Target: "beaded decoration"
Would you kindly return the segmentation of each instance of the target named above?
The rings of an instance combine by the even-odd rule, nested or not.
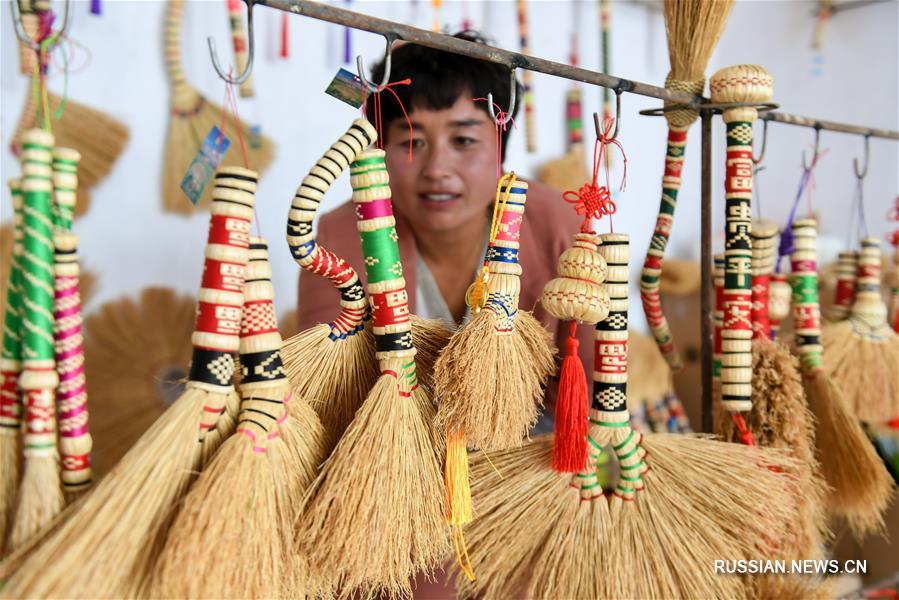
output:
[[[374,127],[366,119],[356,119],[348,130],[317,162],[296,191],[288,217],[287,228],[287,241],[295,261],[305,270],[328,278],[340,292],[341,313],[330,323],[331,330],[330,339],[334,341],[353,335],[362,329],[370,317],[368,304],[363,287],[355,270],[344,260],[318,244],[313,234],[313,221],[325,194],[333,182],[377,137]]]
[[[725,253],[724,319],[722,337],[722,404],[730,412],[748,411],[751,407],[752,378],[751,327],[751,207],[753,167],[752,154],[752,125],[757,117],[757,109],[752,106],[724,109],[723,116],[727,129],[727,153],[725,183],[726,212]],[[739,65],[722,69],[715,73],[710,80],[711,97],[714,103],[765,102],[770,100],[773,90],[773,79],[765,69],[756,65]]]

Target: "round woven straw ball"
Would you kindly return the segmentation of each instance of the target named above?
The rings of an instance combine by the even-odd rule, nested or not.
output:
[[[762,103],[770,101],[773,95],[773,78],[765,68],[758,65],[737,65],[719,69],[711,78],[709,84],[712,102],[717,104],[740,103]],[[725,110],[725,120],[753,120],[757,115],[757,110],[753,107],[740,108]]]
[[[604,283],[607,273],[607,263],[597,251],[599,239],[595,234],[581,233],[574,236],[574,246],[565,250],[560,257],[558,267],[558,273],[560,277],[581,279],[597,284]]]
[[[791,285],[784,279],[778,278],[774,278],[770,281],[769,288],[769,317],[774,320],[779,321],[786,319],[790,315],[791,307],[791,298],[792,292]]]
[[[550,314],[561,320],[572,320],[584,323],[594,324],[605,319],[608,315],[610,308],[610,299],[608,293],[602,285],[584,281],[566,278],[555,278],[546,284],[541,295],[541,303]]]

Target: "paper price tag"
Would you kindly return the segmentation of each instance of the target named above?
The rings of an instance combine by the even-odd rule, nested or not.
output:
[[[345,69],[341,68],[337,73],[326,89],[326,93],[344,102],[357,109],[361,107],[364,99],[364,92],[361,81],[358,76]]]
[[[181,188],[195,206],[198,202],[206,186],[213,176],[222,158],[230,146],[230,141],[220,130],[217,126],[213,126],[211,130],[200,146],[196,155],[182,180]]]

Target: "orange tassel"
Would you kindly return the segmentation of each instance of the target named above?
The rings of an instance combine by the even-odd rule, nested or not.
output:
[[[585,467],[587,456],[587,435],[588,421],[587,388],[585,372],[578,354],[579,343],[576,334],[577,323],[572,320],[570,332],[566,345],[566,356],[562,362],[555,416],[555,430],[553,456],[553,467],[557,472],[579,473]]]

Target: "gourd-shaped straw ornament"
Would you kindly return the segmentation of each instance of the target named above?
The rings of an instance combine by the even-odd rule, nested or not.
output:
[[[373,334],[367,324],[371,318],[368,300],[355,269],[344,260],[318,244],[313,233],[313,222],[321,202],[333,182],[377,137],[374,127],[365,119],[356,119],[345,134],[318,160],[295,193],[287,221],[287,240],[293,257],[300,266],[311,273],[328,278],[340,293],[340,313],[332,322],[315,326],[285,341],[282,352],[287,373],[298,393],[309,401],[319,414],[326,431],[328,448],[333,448],[363,402],[379,375]],[[413,337],[418,353],[416,359],[422,379],[426,381],[430,378],[437,355],[451,335],[442,322],[412,317]]]
[[[826,368],[835,383],[842,389],[850,406],[860,420],[870,423],[888,422],[899,414],[899,336],[886,322],[887,310],[880,291],[881,258],[880,241],[875,238],[864,238],[861,243],[862,248],[859,254],[855,298],[847,320],[826,326],[823,333]]]
[[[598,598],[747,597],[747,592],[737,578],[716,575],[701,566],[718,554],[742,557],[764,552],[771,535],[796,515],[791,502],[793,461],[776,451],[714,441],[681,434],[641,435],[630,428],[626,399],[627,374],[628,236],[623,234],[602,234],[599,249],[609,268],[605,286],[612,301],[608,318],[597,324],[593,399],[590,414],[588,465],[577,475],[559,474],[550,467],[551,438],[543,435],[521,448],[472,458],[473,499],[480,512],[465,536],[478,580],[457,579],[465,596],[503,597],[520,588],[527,598]],[[610,497],[603,494],[594,466],[602,453],[615,453],[621,474]]]
[[[731,414],[724,411],[719,412],[716,430],[725,440],[787,450],[796,459],[798,492],[791,501],[798,506],[798,519],[784,526],[785,541],[775,550],[778,558],[793,560],[820,558],[822,542],[827,534],[823,508],[825,489],[814,453],[814,420],[806,404],[797,362],[786,346],[773,342],[769,337],[768,300],[768,282],[777,257],[776,245],[778,228],[772,221],[753,221],[751,234],[752,242],[752,407],[746,414],[745,422],[733,420]],[[790,592],[803,597],[820,588],[821,582],[818,578],[766,575],[753,578],[752,582],[761,597],[780,597]]]
[[[821,318],[818,299],[818,285],[816,239],[816,222],[812,219],[800,219],[793,222],[794,249],[791,255],[795,338],[795,348],[799,357],[803,384],[809,406],[814,414],[816,454],[824,480],[833,490],[825,495],[826,507],[831,514],[845,518],[857,538],[883,527],[883,514],[889,503],[892,493],[889,475],[858,421],[847,406],[844,395],[825,371],[821,341]]]
[[[416,355],[392,208],[388,174],[382,150],[367,150],[351,166],[351,182],[368,281],[367,289],[372,311],[378,362],[381,374],[322,469],[306,497],[303,515],[296,530],[300,554],[308,558],[313,574],[328,578],[348,594],[357,590],[390,596],[411,595],[410,578],[418,571],[429,572],[444,558],[448,545],[436,434],[433,427],[434,408],[428,392],[417,380]]]
[[[24,279],[22,274],[23,230],[23,201],[20,180],[9,180],[14,212],[13,247],[9,268],[2,338],[2,352],[0,356],[0,556],[6,555],[4,550],[8,532],[14,513],[20,474],[20,435],[22,412],[19,382],[22,365],[21,323],[23,308]]]
[[[61,486],[57,439],[56,390],[60,380],[56,372],[53,329],[54,252],[52,234],[52,148],[54,139],[51,133],[34,128],[24,135],[22,151],[22,190],[24,198],[22,273],[22,320],[21,324],[23,368],[19,381],[23,398],[25,427],[23,436],[24,468],[19,488],[14,522],[9,541],[10,550],[20,546],[49,523],[63,509],[64,499]]]
[[[240,337],[241,401],[236,430],[224,443],[190,489],[169,532],[154,581],[153,596],[193,598],[294,598],[314,594],[299,555],[294,551],[293,525],[300,508],[300,501],[325,455],[324,432],[318,417],[303,398],[293,393],[280,358],[281,339],[276,324],[267,243],[261,237],[250,240]]]
[[[173,514],[197,473],[234,429],[239,399],[233,384],[234,354],[238,349],[245,273],[257,178],[256,172],[238,167],[221,167],[216,174],[210,222],[194,335],[192,362],[186,390],[134,445],[117,466],[83,500],[10,577],[3,590],[7,595],[22,597],[130,597],[145,594],[148,581]]]
[[[725,182],[726,214],[725,247],[724,316],[722,338],[721,396],[724,409],[741,419],[737,413],[750,410],[752,402],[751,255],[751,244],[752,150],[752,125],[757,117],[757,107],[751,106],[728,108],[722,112],[727,129],[727,152]],[[739,65],[720,69],[710,79],[711,98],[714,103],[756,103],[770,101],[773,91],[773,79],[765,69],[756,65]]]
[[[80,288],[80,272],[77,253],[78,236],[71,232],[77,200],[79,151],[67,148],[55,148],[53,156],[54,186],[54,210],[55,282],[54,325],[57,369],[60,379],[58,391],[59,445],[61,461],[63,489],[68,499],[73,500],[88,490],[92,482],[91,461],[92,440],[89,430],[89,419],[84,360]]]
[[[559,390],[556,404],[553,467],[560,472],[580,472],[586,463],[587,455],[587,414],[588,406],[586,377],[578,352],[579,343],[576,334],[578,323],[593,325],[609,316],[609,295],[602,285],[605,280],[607,267],[605,261],[597,251],[599,236],[589,230],[589,214],[581,229],[581,233],[575,234],[573,246],[565,250],[559,259],[558,270],[559,276],[546,284],[539,299],[546,311],[561,321],[570,321],[570,333],[566,343],[566,352],[560,369]]]
[[[855,296],[859,255],[858,251],[841,251],[837,258],[835,296],[829,317],[829,321],[836,322],[844,320],[849,317]]]
[[[661,199],[655,227],[643,266],[640,284],[641,299],[649,326],[663,356],[674,372],[684,366],[675,346],[670,327],[662,311],[660,296],[660,283],[663,266],[662,262],[671,232],[686,152],[688,128],[700,117],[697,109],[675,109],[664,112],[668,127],[668,131]],[[705,69],[723,31],[734,0],[665,0],[664,13],[671,69],[666,77],[665,88],[702,95],[705,85]]]

